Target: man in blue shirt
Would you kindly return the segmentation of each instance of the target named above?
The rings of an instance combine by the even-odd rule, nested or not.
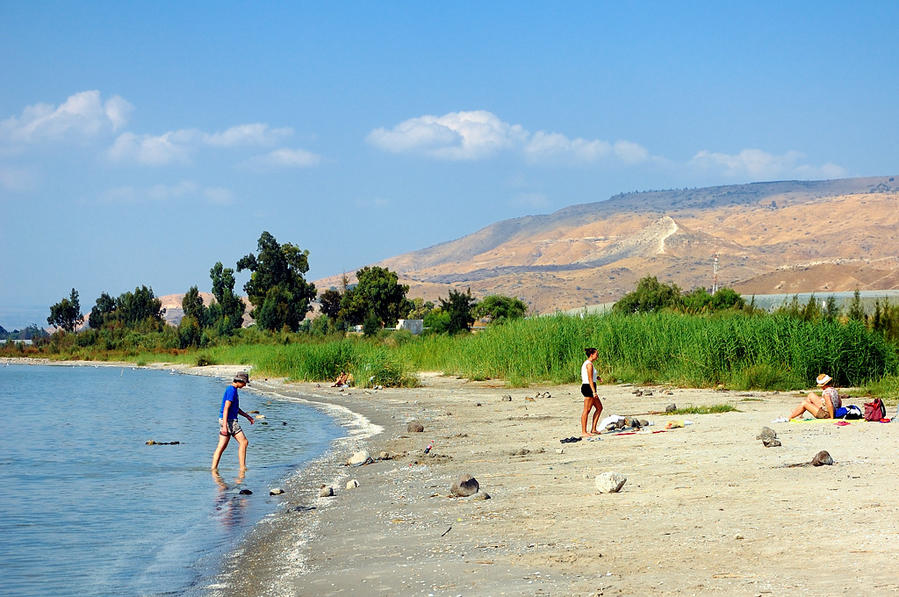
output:
[[[246,453],[249,442],[239,425],[237,419],[238,415],[243,415],[252,425],[255,419],[239,408],[239,402],[238,389],[245,387],[249,382],[249,375],[245,372],[240,372],[234,376],[232,384],[227,387],[223,396],[220,412],[219,427],[219,443],[213,455],[211,470],[217,470],[220,459],[232,436],[239,442],[238,458],[241,472],[246,469]]]

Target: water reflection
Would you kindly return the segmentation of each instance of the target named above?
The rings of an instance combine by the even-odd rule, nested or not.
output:
[[[214,470],[211,473],[213,480],[218,487],[215,503],[216,518],[225,529],[229,529],[240,526],[244,521],[246,510],[249,504],[248,496],[240,494],[238,488],[244,482],[245,471],[241,470],[230,487],[218,471]]]

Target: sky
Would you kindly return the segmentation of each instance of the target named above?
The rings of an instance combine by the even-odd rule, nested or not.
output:
[[[84,313],[102,292],[118,295],[145,283],[158,295],[210,289],[209,269],[218,261],[233,268],[239,258],[254,251],[263,230],[309,251],[309,280],[351,271],[376,261],[464,236],[497,221],[605,199],[620,192],[790,179],[816,179],[899,174],[899,34],[899,2],[453,2],[252,3],[248,2],[2,2],[0,9],[0,324],[8,330],[46,321],[50,306],[77,288]],[[249,272],[237,274],[239,291]]]

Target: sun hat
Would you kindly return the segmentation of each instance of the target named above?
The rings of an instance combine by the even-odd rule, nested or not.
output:
[[[822,373],[816,378],[816,382],[818,386],[824,385],[832,381],[832,379],[829,375]]]
[[[237,373],[234,377],[233,382],[241,382],[245,384],[249,384],[249,376],[247,372],[241,372]]]

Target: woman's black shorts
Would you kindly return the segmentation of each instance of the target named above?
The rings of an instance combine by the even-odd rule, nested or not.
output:
[[[586,383],[581,385],[581,391],[582,395],[586,398],[591,398],[595,395],[590,386],[590,384],[586,384]]]

